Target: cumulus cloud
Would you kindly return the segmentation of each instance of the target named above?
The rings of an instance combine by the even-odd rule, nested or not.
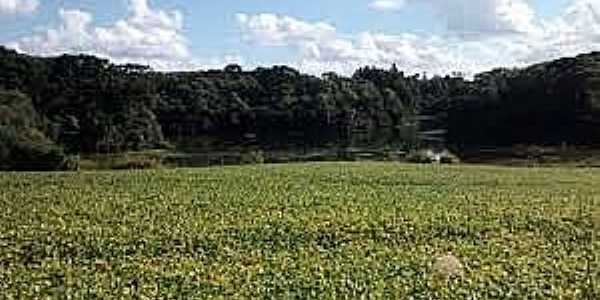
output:
[[[565,11],[556,17],[544,19],[538,16],[528,0],[380,0],[371,2],[370,8],[379,11],[396,11],[410,5],[420,5],[429,9],[441,22],[445,22],[447,30],[436,34],[402,32],[393,34],[373,31],[341,32],[333,24],[316,20],[309,21],[289,16],[266,13],[260,14],[237,14],[236,19],[244,41],[255,46],[270,47],[288,47],[297,54],[283,62],[315,75],[330,70],[348,74],[358,67],[368,65],[387,67],[393,63],[411,73],[445,74],[454,71],[462,71],[470,74],[502,66],[508,67],[519,66],[600,49],[600,0],[573,0]],[[178,11],[166,11],[155,8],[146,0],[128,0],[129,15],[108,25],[95,25],[93,14],[80,10],[60,10],[57,25],[13,42],[8,45],[22,52],[39,55],[58,55],[64,53],[86,53],[108,58],[118,63],[129,62],[148,64],[159,70],[188,70],[219,67],[230,62],[258,64],[255,62],[246,62],[237,54],[200,60],[192,57],[187,39],[183,33],[183,15]],[[0,0],[0,11],[17,11],[17,4],[31,3],[29,11],[38,5],[36,0]]]
[[[26,13],[31,13],[37,10],[39,4],[38,0],[0,0],[0,15],[5,14],[10,15]]]
[[[536,15],[534,10],[528,0],[480,0],[476,1],[468,0],[423,0],[419,2],[430,7],[436,15],[446,20],[448,30],[454,32],[465,34],[480,34],[527,33],[536,30]]]
[[[22,52],[39,55],[58,55],[64,53],[85,53],[109,58],[117,62],[132,62],[152,65],[158,68],[169,68],[169,66],[180,66],[186,64],[190,57],[187,38],[182,34],[183,24],[183,17],[179,11],[168,12],[151,8],[146,0],[129,0],[129,7],[130,12],[127,17],[107,26],[93,26],[93,15],[87,12],[79,10],[59,10],[60,23],[57,28],[48,29],[44,32],[28,37],[24,37],[9,45]]]
[[[541,60],[552,59],[561,56],[572,56],[580,53],[600,50],[600,3],[595,0],[573,0],[564,13],[555,19],[544,22],[540,27],[540,32],[536,34],[532,34],[528,36],[529,40],[530,50],[527,54],[526,59],[531,60]]]
[[[528,4],[521,0],[483,0],[478,2],[468,1],[476,8],[466,8],[460,12],[449,13],[449,25],[459,21],[458,15],[466,16],[478,11],[484,16],[494,15],[495,19],[491,22],[487,17],[449,26],[448,32],[442,35],[405,33],[389,34],[368,31],[351,34],[339,32],[333,25],[321,22],[310,22],[277,14],[238,15],[238,22],[246,41],[263,46],[286,46],[297,50],[299,67],[305,71],[316,73],[333,70],[349,74],[358,66],[371,65],[386,67],[393,63],[411,73],[447,74],[453,71],[461,71],[472,74],[496,67],[507,67],[520,66],[594,50],[600,50],[600,4],[594,0],[574,0],[563,14],[551,20],[540,20]],[[422,0],[443,5],[450,2],[466,4],[466,0]],[[464,36],[469,30],[481,33],[474,38]]]
[[[292,43],[299,45],[315,40],[319,40],[323,41],[336,36],[336,29],[332,25],[322,22],[309,23],[287,16],[280,16],[272,14],[259,14],[250,16],[241,13],[236,16],[238,22],[244,29],[244,39],[250,42],[258,42],[264,45],[277,46],[286,45]]]
[[[435,14],[437,18],[445,20],[448,30],[465,34],[528,32],[535,29],[535,12],[528,0],[479,0],[475,1],[471,0],[376,0],[369,3],[369,9],[382,12],[396,12],[400,11],[407,5],[424,5]]]
[[[460,58],[483,50],[472,42],[465,43],[455,38],[446,38],[434,35],[426,36],[407,33],[392,35],[382,33],[362,32],[355,35],[349,35],[338,32],[334,26],[322,22],[312,23],[285,16],[270,14],[242,15],[238,19],[246,41],[251,43],[264,46],[287,46],[298,50],[300,55],[298,66],[307,68],[310,72],[326,71],[332,69],[338,71],[350,72],[356,67],[364,65],[373,65],[388,66],[392,63],[397,63],[405,70],[413,72],[425,71],[443,73],[447,71],[473,69],[469,62]],[[481,59],[479,64],[486,64]],[[294,26],[285,26],[293,23]]]
[[[377,1],[373,1],[368,5],[371,10],[383,12],[394,12],[399,11],[403,8],[405,4],[405,0],[375,0]]]

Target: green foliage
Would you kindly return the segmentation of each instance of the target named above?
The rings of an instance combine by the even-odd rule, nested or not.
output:
[[[261,150],[253,150],[243,154],[241,158],[241,163],[244,164],[261,164],[265,163],[265,156],[263,151]]]
[[[10,91],[2,90],[0,88],[0,126],[9,126],[16,128],[29,128],[37,126],[37,115],[30,98],[20,92],[14,90]]]
[[[62,148],[49,139],[37,128],[38,124],[38,118],[32,104],[30,99],[21,93],[14,91],[4,91],[0,90],[0,170],[16,170],[20,171],[35,170],[42,170],[47,171],[64,169],[66,156]]]
[[[277,166],[270,165],[182,170],[166,170],[135,172],[89,172],[50,174],[0,173],[0,204],[0,286],[3,298],[108,299],[120,298],[181,299],[272,299],[476,299],[599,299],[600,283],[597,261],[599,241],[593,239],[599,228],[592,225],[597,216],[600,173],[595,169],[521,169],[486,167],[410,165],[383,163],[327,163]],[[456,261],[441,260],[450,252]]]
[[[46,171],[61,170],[65,168],[65,164],[66,156],[62,148],[58,146],[48,139],[40,132],[34,129],[26,132],[20,131],[18,133],[6,126],[0,126],[0,140],[2,144],[0,148],[2,148],[0,159],[0,170],[28,171],[33,170]]]
[[[136,170],[153,169],[157,169],[162,167],[161,158],[157,156],[151,155],[134,155],[128,154],[130,155],[126,155],[124,161],[116,164],[112,169],[132,169]]]
[[[247,71],[236,65],[230,65],[221,70],[190,72],[156,72],[147,67],[132,64],[116,65],[104,59],[86,55],[63,55],[58,57],[42,58],[27,56],[0,46],[0,92],[0,106],[0,124],[37,129],[69,154],[116,153],[162,148],[170,142],[198,138],[244,141],[246,136],[254,136],[253,145],[265,149],[280,148],[284,145],[306,145],[325,147],[333,144],[350,145],[366,136],[363,144],[375,145],[382,132],[393,132],[391,144],[404,146],[397,150],[408,151],[424,147],[442,145],[463,152],[483,146],[510,146],[520,143],[540,145],[566,143],[590,145],[600,143],[600,106],[596,96],[599,92],[600,53],[592,53],[536,65],[521,69],[498,69],[476,75],[472,81],[459,76],[431,77],[404,74],[395,65],[388,69],[365,67],[358,69],[350,78],[329,72],[320,77],[307,75],[287,66],[275,66]]]
[[[111,154],[107,155],[103,154],[90,155],[85,157],[80,164],[80,168],[84,170],[135,170],[160,169],[164,167],[163,162],[163,152],[159,151],[143,151],[141,152],[129,152],[117,154]]]
[[[62,170],[69,171],[79,171],[80,167],[81,159],[79,155],[67,155],[62,164]]]

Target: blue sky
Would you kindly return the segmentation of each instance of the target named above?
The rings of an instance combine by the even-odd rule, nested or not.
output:
[[[315,74],[330,70],[346,73],[361,65],[389,66],[393,62],[410,72],[445,73],[459,69],[468,73],[503,66],[519,66],[544,60],[600,49],[600,1],[594,0],[286,0],[223,0],[219,1],[161,0],[0,0],[0,43],[27,53],[41,55],[83,52],[107,57],[117,62],[130,61],[149,64],[158,69],[203,69],[236,62],[248,67],[285,63]]]

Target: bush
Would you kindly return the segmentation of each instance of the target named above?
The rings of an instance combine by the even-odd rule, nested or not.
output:
[[[38,144],[20,143],[16,145],[11,156],[12,163],[10,165],[10,170],[21,171],[54,171],[63,169],[63,164],[66,158],[66,156],[62,148],[53,144]]]
[[[80,166],[81,160],[79,155],[71,155],[66,157],[64,161],[63,160],[62,170],[67,171],[78,171],[80,170]]]
[[[156,169],[163,168],[163,156],[158,152],[138,152],[136,153],[110,154],[88,156],[84,159],[80,161],[80,168],[86,170],[133,170]]]
[[[40,125],[37,121],[39,118],[34,109],[31,99],[25,95],[17,91],[6,91],[0,90],[0,170],[21,171],[51,171],[64,169],[67,158],[63,148],[47,137],[43,132],[39,130]]]
[[[114,166],[113,169],[120,169],[137,170],[152,169],[156,169],[162,167],[161,160],[154,157],[146,156],[126,156],[124,161]]]
[[[241,162],[245,164],[264,164],[265,162],[265,156],[263,151],[261,150],[256,150],[243,154],[241,158]]]
[[[12,171],[47,171],[64,170],[67,157],[62,147],[58,146],[39,131],[35,129],[29,128],[17,130],[8,126],[0,126],[0,169]]]

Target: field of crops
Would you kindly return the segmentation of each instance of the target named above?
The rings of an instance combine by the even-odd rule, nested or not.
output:
[[[599,243],[597,238],[600,223],[600,169],[521,168],[409,165],[390,163],[323,163],[319,164],[275,165],[176,170],[34,174],[0,174],[0,299],[56,298],[91,299],[131,298],[140,299],[170,298],[189,299],[271,299],[499,299],[600,299]],[[460,261],[454,277],[438,269],[440,257],[449,253]]]

